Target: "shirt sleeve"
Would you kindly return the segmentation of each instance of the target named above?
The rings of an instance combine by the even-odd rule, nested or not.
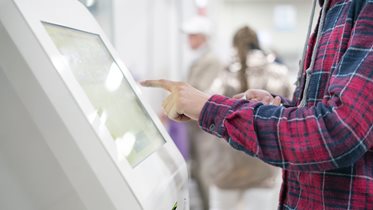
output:
[[[372,129],[373,125],[373,79],[373,45],[373,16],[365,7],[366,15],[358,19],[347,49],[331,76],[329,85],[326,91],[326,97],[315,105],[301,108],[295,107],[273,106],[251,101],[233,99],[217,95],[212,96],[205,105],[200,116],[199,122],[202,129],[219,137],[225,138],[231,146],[252,156],[257,157],[270,164],[289,170],[314,171],[323,171],[350,166],[362,157],[368,150],[372,150],[373,140]],[[371,2],[370,4],[369,9],[372,10]]]

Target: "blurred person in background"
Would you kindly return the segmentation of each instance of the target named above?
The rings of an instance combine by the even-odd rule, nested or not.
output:
[[[209,155],[204,158],[201,170],[206,180],[209,180],[212,187],[210,189],[210,210],[254,210],[258,209],[265,210],[275,209],[277,204],[277,198],[280,186],[280,170],[259,160],[234,149],[224,142],[216,139],[207,139],[199,144],[208,145]],[[209,92],[222,94],[226,96],[231,97],[248,89],[262,89],[275,94],[289,97],[292,89],[291,85],[288,79],[288,70],[286,66],[275,62],[275,57],[271,54],[267,54],[261,49],[256,32],[248,26],[244,26],[238,30],[234,35],[232,43],[235,52],[231,62],[228,66],[214,81]]]
[[[308,40],[305,48],[296,90],[291,101],[271,94],[264,90],[249,90],[232,98],[221,95],[210,95],[199,91],[186,83],[163,80],[143,81],[144,86],[163,88],[171,93],[163,102],[163,107],[169,118],[179,121],[198,120],[201,129],[218,137],[224,138],[231,146],[265,162],[283,169],[283,181],[279,201],[278,209],[373,209],[373,117],[372,113],[373,93],[373,67],[373,0],[314,0],[313,9],[318,1],[321,6],[320,17],[314,33],[310,36],[312,20],[309,27]],[[313,20],[314,8],[310,19]]]
[[[266,53],[261,49],[257,34],[253,29],[248,26],[245,26],[236,31],[233,37],[232,43],[234,50],[234,54],[232,57],[231,62],[218,78],[215,79],[210,88],[210,92],[223,94],[230,97],[246,90],[251,89],[262,89],[270,92],[276,95],[281,95],[285,97],[291,97],[293,88],[289,80],[288,68],[283,64],[277,61],[277,59],[274,53]]]
[[[207,17],[201,16],[195,16],[184,23],[182,27],[182,32],[186,34],[187,36],[189,46],[193,53],[193,60],[189,68],[186,81],[199,90],[208,91],[213,81],[219,74],[223,70],[224,66],[222,63],[214,53],[209,45],[209,40],[212,33],[212,26],[211,22]],[[203,162],[205,157],[211,155],[207,152],[211,151],[205,146],[204,142],[210,142],[209,140],[214,139],[214,137],[204,132],[194,123],[187,123],[190,157],[191,189],[191,210],[209,210],[209,186],[208,182],[202,174]]]

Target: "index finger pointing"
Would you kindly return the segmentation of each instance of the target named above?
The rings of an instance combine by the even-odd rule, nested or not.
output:
[[[168,80],[161,79],[159,80],[148,80],[140,81],[140,84],[145,87],[153,87],[162,88],[166,90],[171,92],[176,83],[172,81]]]

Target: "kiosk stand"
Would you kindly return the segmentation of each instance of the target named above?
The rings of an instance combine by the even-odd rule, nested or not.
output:
[[[0,209],[8,210],[112,210],[169,210],[174,209],[189,210],[187,185],[188,177],[185,162],[156,116],[141,99],[141,94],[129,72],[121,61],[94,19],[84,6],[76,0],[0,0],[0,167]]]

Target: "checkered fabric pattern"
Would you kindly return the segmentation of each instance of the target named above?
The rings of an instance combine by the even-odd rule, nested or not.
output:
[[[283,182],[279,202],[279,209],[373,209],[373,137],[372,133],[373,123],[373,15],[373,0],[331,0],[327,6],[326,18],[321,31],[321,39],[317,51],[315,65],[310,74],[310,80],[305,107],[299,107],[305,81],[305,70],[300,80],[292,101],[283,101],[288,106],[280,106],[264,105],[258,102],[234,99],[216,95],[212,96],[203,108],[199,121],[201,128],[208,132],[225,139],[235,148],[275,166],[283,168]],[[306,69],[310,66],[311,56],[316,38],[315,32],[310,39],[304,67]],[[316,30],[320,24],[320,19]]]

